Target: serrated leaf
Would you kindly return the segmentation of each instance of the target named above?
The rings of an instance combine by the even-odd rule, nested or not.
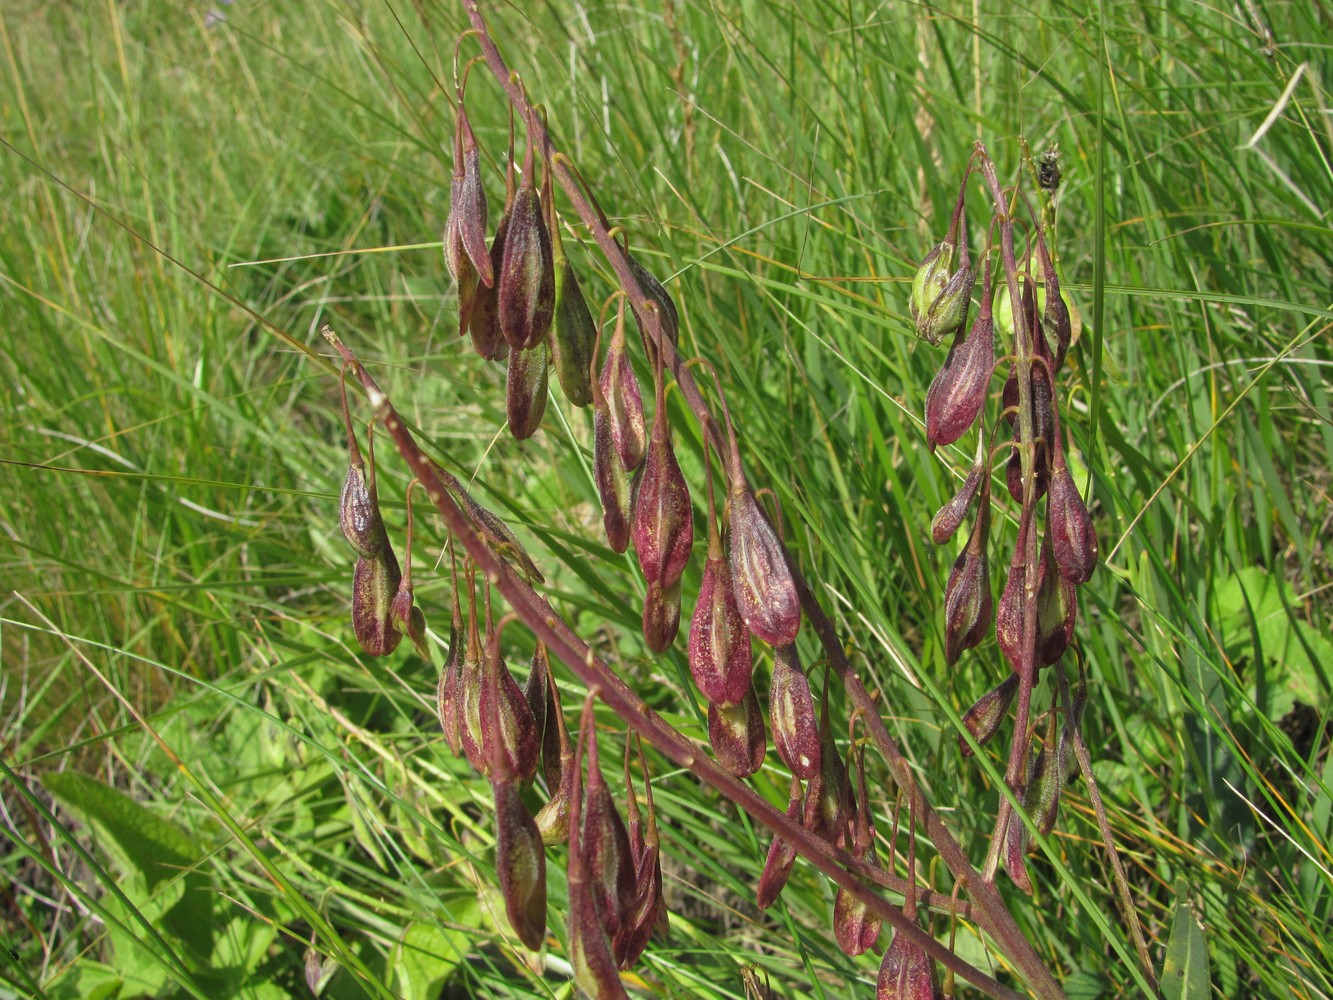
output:
[[[1189,882],[1182,877],[1175,882],[1176,901],[1160,983],[1163,1000],[1208,1000],[1211,990],[1205,940],[1202,927],[1194,914],[1189,902]]]

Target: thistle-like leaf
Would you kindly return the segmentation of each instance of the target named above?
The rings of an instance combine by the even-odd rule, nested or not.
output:
[[[392,605],[401,577],[398,561],[391,547],[386,545],[382,552],[372,557],[358,557],[354,572],[352,600],[352,616],[354,633],[363,651],[370,656],[384,656],[394,652],[403,635],[395,626],[391,611]]]
[[[1018,687],[1019,678],[1017,673],[1011,672],[1006,678],[976,701],[963,715],[962,720],[964,725],[979,744],[985,745],[997,734]],[[960,733],[958,739],[960,749],[964,757],[972,756],[973,750]]]
[[[517,784],[512,781],[492,782],[495,805],[497,842],[496,867],[510,925],[524,946],[532,950],[540,949],[545,937],[547,903],[544,846],[538,827],[523,802]]]
[[[524,440],[532,436],[540,425],[547,403],[549,351],[547,341],[543,340],[531,347],[510,349],[506,383],[506,409],[509,427],[516,440]]]
[[[756,772],[762,765],[766,749],[766,734],[762,712],[752,686],[739,704],[730,707],[711,702],[708,709],[708,724],[710,745],[719,764],[739,778],[745,778]]]
[[[774,649],[774,664],[770,688],[770,718],[775,748],[780,758],[797,777],[806,780],[816,777],[821,768],[821,749],[818,722],[808,679],[802,667],[795,645],[790,644]]]

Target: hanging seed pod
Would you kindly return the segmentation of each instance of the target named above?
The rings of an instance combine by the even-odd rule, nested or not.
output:
[[[363,459],[352,424],[347,400],[346,381],[347,366],[343,367],[341,379],[341,403],[348,443],[349,465],[341,493],[339,511],[340,526],[350,546],[360,556],[374,559],[390,546],[378,505],[373,452],[373,426],[368,435],[368,453],[371,461],[367,464]]]
[[[554,281],[554,307],[550,345],[553,365],[565,396],[575,407],[586,407],[593,401],[591,372],[595,357],[597,329],[571,263],[566,254],[548,173],[544,172],[543,203],[551,246]]]
[[[964,482],[955,495],[941,507],[932,520],[931,528],[933,541],[937,544],[944,544],[956,533],[979,490],[983,479],[987,472],[984,462],[984,452],[973,466]]]
[[[677,309],[673,300],[662,284],[630,253],[626,251],[625,258],[636,280],[644,292],[656,307],[662,328],[673,348],[678,345],[679,318]],[[632,303],[631,307],[647,352],[651,358],[657,353],[655,349],[650,347],[641,305]]]
[[[662,875],[660,861],[660,843],[650,782],[640,743],[639,756],[642,767],[647,807],[647,825],[643,824],[637,800],[634,793],[631,769],[630,743],[626,741],[625,774],[628,803],[628,832],[631,856],[634,862],[636,896],[631,918],[623,923],[613,941],[613,954],[622,969],[630,968],[642,954],[655,927],[667,920],[662,887]]]
[[[522,691],[514,680],[500,652],[500,630],[491,623],[488,603],[485,648],[485,676],[482,687],[479,709],[482,726],[482,745],[488,759],[493,761],[498,752],[506,761],[506,774],[521,782],[532,781],[540,760],[541,735],[537,730],[533,714]]]
[[[1052,551],[1048,533],[1043,540],[1040,579],[1037,596],[1037,661],[1040,666],[1048,666],[1058,661],[1072,641],[1077,612],[1077,589],[1073,584],[1059,574]]]
[[[528,675],[523,688],[524,698],[534,719],[535,730],[544,750],[546,744],[545,732],[548,719],[547,710],[551,699],[549,694],[550,674],[549,654],[544,643],[537,640]]]
[[[1018,687],[1019,678],[1017,673],[1011,672],[1008,676],[974,703],[962,717],[963,724],[979,744],[985,745],[997,734]],[[960,733],[958,737],[959,747],[964,757],[972,757],[973,750]]]
[[[913,281],[909,307],[918,335],[932,345],[938,345],[947,336],[962,326],[965,320],[975,276],[969,265],[965,222],[960,225],[961,240],[958,245],[947,240],[933,247],[919,266]],[[955,269],[955,257],[959,263]]]
[[[640,567],[650,587],[655,583],[665,590],[677,586],[689,560],[693,543],[693,509],[688,486],[675,455],[665,399],[665,386],[660,360],[655,373],[656,391],[655,415],[642,472],[633,506],[631,535]],[[676,620],[679,615],[679,599],[676,603]],[[645,607],[645,627],[648,620],[648,611]]]
[[[501,331],[498,308],[498,288],[481,282],[476,288],[469,314],[467,327],[476,353],[484,360],[501,360],[508,356],[509,347]],[[510,220],[507,208],[497,227],[489,253],[489,259],[493,271],[498,274],[502,265]]]
[[[543,732],[542,759],[543,777],[551,797],[535,818],[544,842],[548,845],[565,841],[569,836],[572,801],[578,777],[574,765],[574,750],[564,719],[557,686],[548,669],[547,676],[547,698],[544,712],[546,723]]]
[[[985,267],[983,294],[980,313],[965,338],[961,330],[943,365],[932,382],[926,398],[925,417],[927,441],[930,449],[955,442],[974,424],[984,405],[988,394],[994,362],[994,325],[989,267]]]
[[[816,777],[821,768],[821,750],[818,724],[809,682],[800,662],[795,644],[774,649],[774,664],[770,689],[770,718],[775,748],[781,760],[799,778],[806,780]]]
[[[531,347],[511,350],[509,355],[506,385],[506,412],[511,433],[518,440],[525,440],[533,435],[540,425],[547,403],[549,353],[547,342],[543,340]]]
[[[730,563],[733,590],[741,616],[753,635],[775,647],[792,644],[799,630],[801,611],[794,581],[787,565],[785,549],[752,491],[744,475],[734,431],[730,435],[730,487],[728,500]]]
[[[461,337],[467,333],[477,294],[479,276],[471,260],[467,255],[462,240],[461,223],[456,209],[462,197],[462,184],[456,176],[451,183],[451,207],[442,238],[446,267],[456,285],[459,322],[457,334]],[[489,263],[489,255],[483,256]]]
[[[467,580],[468,600],[467,638],[459,668],[457,691],[460,740],[465,757],[479,773],[489,775],[490,763],[485,750],[485,740],[481,720],[481,700],[483,687],[487,673],[480,636],[478,612],[476,604],[474,571],[470,569]]]
[[[933,958],[919,945],[912,941],[902,932],[896,932],[882,960],[877,982],[876,1000],[943,1000],[943,994],[939,983],[938,972]]]
[[[613,941],[623,921],[631,919],[636,895],[634,862],[629,845],[628,834],[599,766],[595,732],[589,730],[586,740],[587,751],[586,810],[581,833],[582,844],[596,910],[602,928],[609,939]]]
[[[604,860],[591,854],[587,840],[589,827],[581,812],[579,753],[575,754],[570,770],[574,776],[569,839],[567,945],[576,984],[580,990],[597,1000],[629,1000],[621,982],[599,906],[600,893],[595,888]],[[587,744],[592,723],[591,698],[585,703],[579,741],[580,748]],[[594,837],[600,836],[594,823]]]
[[[992,617],[992,598],[990,586],[987,549],[990,519],[989,478],[983,484],[978,514],[966,546],[952,567],[945,591],[945,636],[946,662],[953,666],[962,652],[979,644],[990,628]]]
[[[403,634],[395,627],[391,609],[401,577],[398,561],[391,547],[386,546],[382,552],[372,557],[359,556],[354,571],[352,605],[352,617],[354,634],[363,651],[369,656],[384,656],[394,652]]]
[[[615,445],[610,413],[600,389],[595,388],[594,439],[594,475],[603,511],[603,523],[609,546],[617,553],[625,553],[630,541],[630,503],[631,495],[629,478]]]
[[[718,527],[713,485],[710,451],[705,442],[705,470],[708,504],[708,548],[699,592],[692,618],[688,646],[688,662],[693,679],[707,701],[728,705],[739,704],[751,687],[753,659],[749,633],[737,604],[730,570],[725,559]]]
[[[625,309],[623,299],[619,307],[617,317],[600,380],[600,391],[607,404],[607,413],[613,442],[627,474],[636,471],[644,461],[646,446],[645,418],[641,392],[628,355],[625,334]]]
[[[544,848],[541,834],[523,802],[517,785],[512,779],[492,782],[496,814],[497,847],[496,852],[496,867],[510,925],[524,946],[531,950],[541,949],[545,934],[547,904]]]
[[[439,717],[447,745],[456,757],[462,753],[462,698],[460,690],[460,677],[465,637],[457,578],[458,572],[451,547],[451,574],[453,594],[453,601],[448,652],[437,689],[437,705]]]
[[[840,886],[836,895],[833,921],[835,936],[840,948],[848,955],[854,957],[864,953],[875,945],[881,929],[881,920],[869,910],[867,905]],[[874,843],[874,832],[870,817],[864,767],[864,755],[859,745],[853,741],[849,751],[853,756],[856,775],[856,818],[853,825],[851,853],[855,859],[877,867]]]
[[[1058,814],[1059,796],[1064,777],[1065,761],[1060,758],[1055,736],[1054,715],[1052,715],[1045,742],[1037,753],[1024,802],[1043,836],[1048,836],[1054,828]]]
[[[1014,812],[1010,814],[1007,825],[1003,858],[1005,870],[1016,887],[1028,895],[1032,895],[1033,889],[1025,858],[1028,848],[1028,832],[1022,821]],[[1020,794],[1020,801],[1024,797]]]
[[[846,768],[833,737],[829,717],[827,671],[820,715],[820,770],[808,783],[806,791],[803,824],[809,831],[838,846],[846,844],[848,827],[853,815],[852,791]]]
[[[1060,290],[1060,284],[1051,255],[1048,250],[1043,233],[1039,228],[1037,232],[1038,257],[1041,264],[1044,281],[1044,306],[1042,314],[1042,325],[1044,330],[1047,352],[1052,362],[1052,374],[1057,373],[1062,367],[1073,337],[1073,328],[1070,310]]]
[[[1012,668],[1018,672],[1022,667],[1023,619],[1024,594],[1026,577],[1025,556],[1028,532],[1032,530],[1032,518],[1029,511],[1025,511],[1021,517],[1005,584],[996,610],[995,629],[998,646]],[[1039,582],[1044,574],[1044,563],[1039,559]]]
[[[710,745],[719,764],[739,778],[746,778],[756,772],[762,765],[766,749],[766,733],[761,710],[752,686],[739,704],[730,707],[711,702],[708,709],[708,724]]]
[[[488,208],[482,180],[478,145],[460,93],[458,97],[458,112],[455,136],[454,181],[459,185],[451,200],[450,221],[456,218],[459,242],[482,284],[488,287],[492,286],[494,271],[485,241],[488,219]]]
[[[1065,461],[1062,446],[1057,435],[1053,473],[1048,496],[1047,523],[1056,565],[1060,576],[1071,584],[1080,585],[1089,581],[1096,566],[1098,555],[1098,544],[1089,514]]]
[[[433,469],[445,490],[468,517],[490,550],[498,557],[508,564],[528,582],[534,584],[545,583],[544,578],[527,552],[514,534],[500,518],[479,503],[468,493],[459,480],[436,463],[431,462]]]
[[[406,537],[406,559],[400,582],[390,606],[390,616],[394,627],[402,634],[407,635],[417,653],[429,666],[433,666],[433,656],[426,638],[424,614],[414,603],[414,591],[411,575],[411,566],[413,546],[413,524],[412,491],[419,481],[414,479],[409,483],[406,493],[407,518]]]
[[[655,654],[662,653],[671,647],[678,633],[681,608],[680,585],[678,581],[664,588],[656,582],[648,582],[642,618],[642,628],[646,645]]]
[[[787,882],[795,862],[796,849],[776,835],[770,846],[756,890],[756,903],[761,910],[766,909],[775,902]],[[803,810],[803,799],[800,781],[793,775],[786,814],[789,820],[800,822]]]
[[[501,333],[512,349],[532,348],[546,339],[551,327],[555,301],[554,275],[551,246],[534,177],[534,135],[530,122],[520,182],[513,199],[500,269],[497,276],[497,308]]]

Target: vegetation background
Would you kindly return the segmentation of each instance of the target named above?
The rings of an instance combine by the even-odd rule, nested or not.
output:
[[[435,671],[407,652],[371,661],[354,648],[348,612],[352,558],[337,529],[336,500],[345,466],[334,372],[316,330],[331,322],[439,450],[526,539],[561,606],[686,733],[704,735],[680,650],[650,661],[637,641],[637,571],[602,548],[588,457],[590,418],[555,396],[537,438],[517,445],[503,428],[502,372],[460,344],[438,243],[448,195],[452,49],[465,15],[448,0],[152,4],[10,0],[0,8],[0,413],[0,832],[0,997],[300,997],[311,968],[329,997],[569,996],[559,944],[536,971],[517,958],[497,907],[487,786],[450,755],[431,716]],[[495,37],[608,209],[667,283],[682,311],[682,346],[719,367],[757,481],[778,491],[795,548],[936,801],[979,861],[996,797],[986,769],[958,757],[956,716],[1001,676],[993,639],[946,671],[940,623],[943,585],[954,552],[929,545],[927,524],[969,458],[960,449],[928,454],[918,414],[940,355],[912,337],[905,296],[916,262],[941,235],[974,139],[984,139],[1010,180],[1020,177],[1019,139],[1061,151],[1056,245],[1083,324],[1066,418],[1090,477],[1104,564],[1087,588],[1077,636],[1092,688],[1085,729],[1155,961],[1160,961],[1180,877],[1205,928],[1213,993],[1220,996],[1333,996],[1333,798],[1330,754],[1330,321],[1333,317],[1330,9],[1325,1],[1154,4],[719,2],[582,3],[484,4]],[[742,998],[747,965],[781,997],[871,996],[878,958],[846,959],[831,941],[831,889],[804,864],[770,913],[751,902],[768,838],[656,758],[673,929],[631,977],[656,995]],[[1135,995],[1126,942],[1082,782],[1074,782],[1035,867],[1036,897],[1010,893],[1017,919],[1075,997]],[[450,607],[438,525],[418,518],[417,594],[439,639]],[[474,73],[468,107],[492,165],[503,161],[506,121],[497,87]],[[391,527],[401,528],[405,469],[381,448],[381,490]],[[679,420],[681,459],[702,503],[698,432]],[[961,924],[959,952],[1005,979],[1004,964]],[[573,250],[594,298],[610,291],[592,253]],[[563,871],[551,865],[552,933],[562,941]],[[768,771],[756,785],[778,803],[786,784]],[[527,662],[515,628],[510,662]],[[290,333],[276,338],[247,309]]]

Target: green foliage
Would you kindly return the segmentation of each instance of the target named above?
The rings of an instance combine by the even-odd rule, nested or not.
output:
[[[0,8],[0,187],[7,195],[0,221],[0,461],[0,724],[3,728],[5,943],[19,957],[0,967],[0,994],[82,997],[300,995],[307,947],[330,975],[323,996],[566,995],[563,868],[550,864],[551,962],[531,968],[512,947],[496,882],[489,788],[447,751],[432,718],[435,674],[405,649],[376,662],[358,655],[348,618],[353,558],[337,527],[338,492],[346,466],[334,369],[316,359],[320,323],[333,322],[468,490],[506,519],[546,576],[553,602],[677,728],[707,739],[681,647],[655,660],[640,646],[638,570],[602,544],[588,418],[553,393],[541,431],[525,444],[504,434],[503,366],[480,362],[453,336],[457,310],[439,253],[449,181],[451,44],[464,23],[460,4],[233,4],[209,27],[201,6],[18,3]],[[972,462],[964,448],[925,449],[920,414],[938,355],[914,336],[907,300],[916,265],[943,234],[972,138],[983,136],[1012,181],[1022,132],[1036,153],[1058,141],[1064,178],[1055,210],[1062,284],[1081,314],[1066,425],[1105,561],[1087,586],[1076,641],[1091,684],[1084,731],[1154,957],[1171,951],[1182,918],[1219,996],[1333,993],[1324,929],[1333,919],[1329,489],[1333,238],[1323,207],[1333,202],[1325,14],[1320,5],[1068,4],[928,7],[662,3],[647,5],[483,5],[497,39],[595,191],[679,304],[681,349],[711,359],[727,386],[753,483],[777,491],[792,546],[950,826],[980,861],[1002,749],[964,762],[956,749],[961,712],[1002,677],[990,640],[946,669],[942,593],[958,548],[928,544],[928,524]],[[758,965],[784,997],[870,996],[878,958],[846,959],[832,942],[830,886],[802,862],[770,912],[751,905],[768,837],[653,758],[673,935],[650,946],[635,975],[662,995],[743,998],[742,966]],[[1037,898],[1012,896],[1013,913],[1073,996],[1129,996],[1136,989],[1084,785],[1066,786],[1059,824],[1031,863]],[[415,586],[440,661],[447,632],[449,580],[434,568],[443,537],[418,506]],[[489,197],[499,199],[506,118],[498,91],[476,70],[468,95]],[[407,474],[378,439],[384,521],[399,545]],[[703,521],[699,437],[669,394],[679,459]],[[593,309],[611,289],[596,257],[567,236],[565,248]],[[1183,877],[1209,917],[1203,941],[1171,890]],[[959,952],[986,968],[995,955],[962,923]],[[701,537],[682,585],[688,617],[703,563]],[[787,783],[762,772],[755,786],[781,808]],[[509,663],[527,663],[530,640],[511,628]],[[168,261],[149,241],[236,298],[231,301]],[[289,333],[292,344],[264,331],[237,301]],[[611,759],[624,726],[605,716]],[[557,667],[567,706],[583,695]]]

